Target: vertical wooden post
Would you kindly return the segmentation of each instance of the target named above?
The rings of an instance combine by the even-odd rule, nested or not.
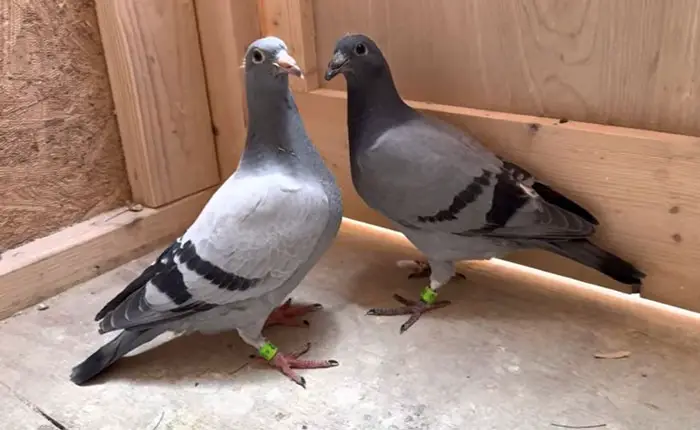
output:
[[[305,80],[290,80],[290,85],[293,90],[301,92],[311,91],[319,87],[319,76],[317,68],[315,42],[315,30],[312,0],[259,0],[259,8],[260,24],[263,35],[273,35],[279,37],[285,41],[292,55],[305,73]]]
[[[210,107],[213,121],[220,173],[223,180],[235,170],[243,148],[246,132],[246,116],[244,80],[241,65],[246,48],[254,40],[261,36],[257,18],[258,13],[256,0],[195,0],[196,11],[206,75]]]
[[[218,184],[220,180],[206,92],[206,86],[193,0],[96,0],[96,8],[129,178],[135,200],[151,207],[158,207]]]

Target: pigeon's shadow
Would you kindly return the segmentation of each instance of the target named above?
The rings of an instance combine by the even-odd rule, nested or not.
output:
[[[245,375],[245,383],[287,378],[279,372],[261,361],[253,358],[257,351],[242,341],[236,330],[232,331],[213,335],[193,334],[180,336],[164,341],[157,339],[122,358],[92,381],[89,385],[106,383],[118,380],[147,385],[172,384],[190,384],[194,386],[215,382],[235,385],[237,377],[244,371]],[[326,356],[336,349],[332,342],[335,323],[332,313],[322,309],[304,317],[311,325],[302,327],[273,326],[264,330],[264,334],[283,352],[291,353],[302,349],[306,343],[311,343],[311,349],[301,358],[316,359],[337,359],[342,364],[342,358]],[[326,369],[298,370],[300,375],[311,379],[310,372],[334,371],[330,368]],[[293,300],[296,305],[309,302]]]
[[[523,321],[566,321],[572,318],[571,311],[583,310],[582,305],[574,300],[567,300],[531,285],[526,288],[516,272],[508,273],[489,273],[482,270],[470,270],[467,264],[460,264],[458,269],[467,279],[455,279],[441,289],[438,300],[448,300],[452,303],[446,307],[426,313],[419,320],[476,321],[488,320],[516,324]],[[392,297],[395,293],[412,300],[418,300],[422,289],[429,283],[428,278],[408,278],[410,270],[397,267],[397,260],[424,259],[418,251],[408,246],[398,246],[372,239],[372,245],[363,244],[358,240],[351,238],[335,248],[326,258],[325,271],[346,272],[346,276],[339,277],[334,289],[342,293],[344,299],[356,304],[365,311],[373,308],[402,306]],[[396,330],[409,316],[367,316],[363,318],[381,318],[396,320]]]

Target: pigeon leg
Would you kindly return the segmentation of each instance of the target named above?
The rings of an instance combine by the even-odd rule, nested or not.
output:
[[[436,301],[437,295],[437,290],[455,277],[455,271],[453,262],[430,261],[430,264],[422,263],[430,269],[431,266],[437,268],[430,275],[431,279],[430,286],[424,288],[418,301],[407,299],[397,294],[393,296],[395,300],[404,305],[404,306],[396,308],[373,308],[368,311],[366,315],[383,316],[410,315],[409,319],[400,328],[401,335],[417,322],[424,313],[437,309],[443,308],[451,303],[450,301]]]
[[[335,360],[305,360],[298,358],[310,350],[311,346],[309,342],[301,350],[287,354],[280,352],[276,346],[264,338],[261,334],[252,338],[247,337],[239,328],[239,333],[244,341],[252,346],[256,347],[259,355],[258,359],[266,361],[269,365],[275,368],[294,382],[304,388],[306,388],[306,383],[305,379],[296,373],[293,369],[317,369],[335,367],[340,364]]]
[[[396,263],[399,268],[406,269],[410,269],[410,272],[408,276],[409,279],[418,278],[429,278],[432,272],[430,264],[426,261],[416,260],[400,260],[396,262]],[[467,279],[465,275],[456,271],[452,279],[462,280]]]
[[[302,320],[299,318],[309,313],[322,309],[322,305],[317,303],[310,305],[293,305],[290,297],[286,302],[272,311],[265,323],[264,328],[266,328],[277,325],[295,327],[300,327],[309,326],[309,322],[306,320]]]

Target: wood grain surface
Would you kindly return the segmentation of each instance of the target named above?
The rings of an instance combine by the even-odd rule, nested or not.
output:
[[[205,78],[193,0],[96,0],[96,6],[123,145],[134,200],[152,207],[158,207],[219,183],[219,176],[215,145],[208,105]]]
[[[460,0],[340,0],[334,1],[314,0],[318,68],[324,70],[337,39],[347,32],[365,32],[375,39],[387,56],[403,95],[410,99],[499,111],[553,117],[700,136],[700,38],[698,34],[700,0]],[[327,87],[340,90],[344,84],[340,78]]]
[[[316,53],[316,38],[314,22],[314,12],[312,0],[258,0],[258,11],[262,36],[274,35],[284,40],[292,55],[305,73],[305,80],[290,78],[290,87],[295,91],[309,91],[318,88],[321,76],[318,72]]]
[[[87,280],[154,249],[182,234],[200,212],[215,190],[209,189],[157,209],[145,208],[137,213],[125,207],[112,210],[1,254],[0,263],[0,320],[20,310],[53,296],[82,281]]]
[[[249,44],[259,37],[259,24],[256,0],[222,0],[214,2],[207,0],[195,0],[201,47],[206,75],[209,105],[211,113],[221,179],[225,180],[235,170],[242,152],[246,134],[246,96],[243,71],[241,67],[244,55]]]

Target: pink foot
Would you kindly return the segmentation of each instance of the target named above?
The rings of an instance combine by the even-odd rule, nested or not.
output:
[[[284,304],[274,309],[268,318],[264,326],[266,328],[277,325],[296,327],[301,327],[308,326],[309,322],[306,320],[301,320],[298,318],[309,313],[322,309],[322,304],[302,305],[292,305],[290,297]]]
[[[437,309],[442,308],[450,304],[452,302],[445,300],[441,301],[437,301],[429,305],[421,300],[415,301],[407,299],[395,293],[393,298],[405,306],[401,307],[393,308],[376,308],[370,309],[366,315],[383,316],[412,315],[401,327],[399,332],[402,334],[415,324],[424,313]]]
[[[296,352],[288,354],[284,354],[278,351],[272,360],[266,362],[271,366],[278,369],[281,373],[285,375],[293,381],[304,388],[306,388],[306,383],[305,379],[297,374],[293,369],[318,369],[335,367],[340,364],[335,360],[302,360],[298,358],[308,352],[312,346],[308,342],[302,349]],[[255,359],[265,361],[263,358],[259,356]]]

